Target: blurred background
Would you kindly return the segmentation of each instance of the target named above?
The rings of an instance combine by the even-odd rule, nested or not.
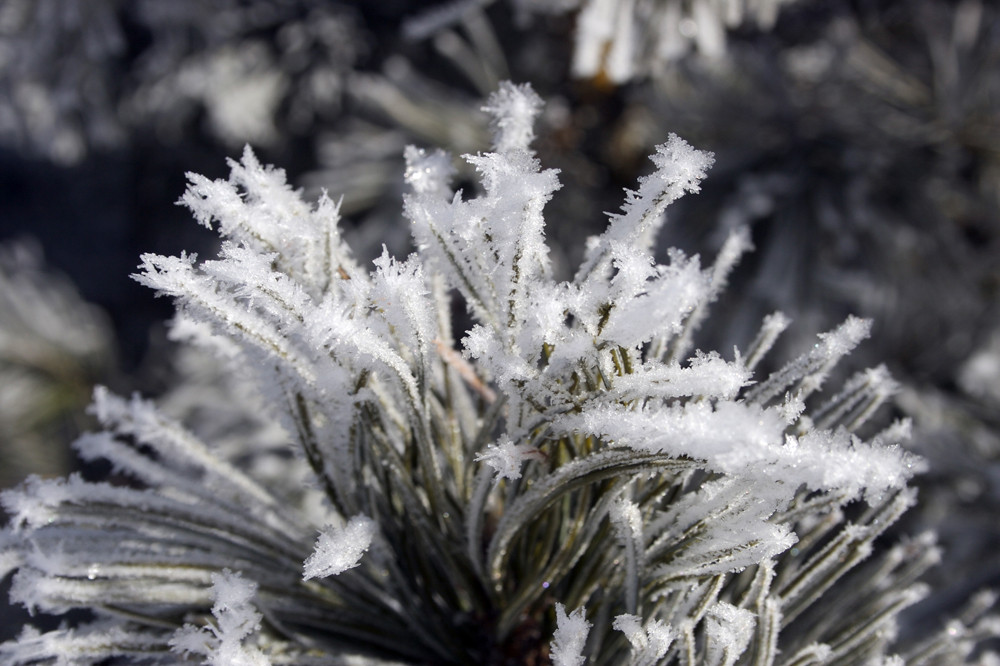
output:
[[[661,245],[713,257],[729,229],[748,225],[756,250],[737,270],[702,334],[704,349],[747,345],[764,315],[779,309],[794,320],[774,362],[787,359],[851,313],[875,319],[874,335],[850,358],[849,371],[884,364],[902,386],[885,418],[910,417],[914,424],[913,448],[930,461],[930,471],[919,480],[921,503],[896,531],[914,535],[935,529],[946,552],[931,599],[912,610],[905,631],[916,632],[983,586],[1000,585],[1000,313],[996,296],[1000,282],[1000,27],[996,5],[982,0],[490,0],[424,1],[218,0],[0,0],[0,487],[10,487],[28,474],[59,475],[76,469],[69,443],[91,425],[86,410],[94,383],[159,398],[182,419],[195,410],[183,387],[212,385],[167,338],[163,324],[172,307],[129,279],[142,253],[212,252],[216,236],[174,204],[185,189],[185,171],[220,178],[247,144],[313,199],[324,189],[341,201],[349,240],[361,258],[408,251],[409,234],[400,213],[404,146],[446,147],[456,155],[488,149],[489,133],[481,105],[500,80],[530,82],[547,103],[535,142],[543,165],[560,169],[563,187],[546,211],[556,270],[569,278],[588,234],[599,231],[639,176],[652,170],[646,156],[672,132],[717,156],[702,193],[673,206]],[[471,188],[470,173],[459,169],[459,184]]]

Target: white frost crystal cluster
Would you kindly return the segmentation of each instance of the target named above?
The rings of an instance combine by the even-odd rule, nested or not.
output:
[[[358,565],[363,554],[368,550],[376,528],[371,519],[364,516],[355,516],[342,528],[330,527],[323,530],[318,538],[315,551],[304,563],[304,580],[339,574]]]
[[[251,602],[257,588],[255,584],[225,569],[221,574],[212,574],[212,594],[214,602],[212,612],[216,622],[205,627],[186,625],[176,632],[170,643],[174,651],[183,654],[194,654],[204,656],[206,665],[215,666],[266,666],[270,662],[261,651],[252,645],[246,645],[242,642],[260,628],[261,614],[255,610]]]
[[[479,174],[482,189],[474,194],[452,191],[450,157],[413,148],[406,152],[411,193],[403,201],[417,251],[402,260],[383,253],[368,271],[355,261],[338,231],[338,206],[326,195],[311,206],[287,185],[282,171],[260,165],[249,148],[224,181],[193,175],[181,202],[224,239],[217,258],[145,256],[136,279],[176,301],[185,339],[222,354],[232,371],[254,385],[288,440],[287,474],[254,475],[253,451],[225,454],[146,402],[97,391],[94,412],[106,430],[77,442],[84,459],[108,459],[125,484],[33,478],[1,497],[11,522],[0,538],[2,572],[15,570],[11,598],[44,613],[89,608],[95,621],[45,633],[30,628],[0,650],[7,664],[175,663],[187,658],[214,665],[378,663],[461,664],[890,664],[896,615],[924,593],[915,579],[938,558],[931,538],[882,553],[872,543],[914,500],[905,483],[921,464],[897,444],[905,423],[875,434],[867,420],[894,388],[883,369],[862,373],[828,396],[821,391],[833,365],[869,334],[869,322],[851,318],[804,354],[762,377],[756,368],[788,320],[776,313],[744,348],[722,353],[697,350],[697,331],[750,239],[736,231],[710,266],[675,249],[659,264],[651,251],[667,205],[697,188],[713,158],[672,135],[654,154],[655,172],[642,179],[603,234],[589,240],[582,266],[570,281],[554,280],[544,237],[543,209],[560,185],[556,171],[542,169],[530,146],[541,102],[529,87],[504,84],[484,108],[494,116],[495,152],[464,156]],[[991,625],[970,615],[905,655],[914,663],[959,663]],[[469,326],[451,320],[455,301],[468,308]]]

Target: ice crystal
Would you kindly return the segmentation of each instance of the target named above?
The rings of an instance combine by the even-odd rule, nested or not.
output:
[[[591,624],[585,617],[585,609],[581,608],[567,615],[562,604],[557,603],[555,607],[557,622],[557,626],[552,643],[551,655],[554,666],[581,666],[586,661],[582,653]]]
[[[355,516],[342,528],[330,527],[321,532],[314,552],[304,563],[304,572],[303,576],[305,580],[339,574],[358,565],[362,556],[368,549],[377,528],[371,520],[364,516]]]

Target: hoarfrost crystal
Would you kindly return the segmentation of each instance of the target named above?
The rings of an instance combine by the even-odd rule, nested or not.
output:
[[[320,533],[314,553],[305,561],[303,578],[307,580],[318,577],[324,577],[339,574],[358,565],[362,556],[368,549],[375,531],[375,524],[366,516],[355,516],[343,528],[329,527]]]

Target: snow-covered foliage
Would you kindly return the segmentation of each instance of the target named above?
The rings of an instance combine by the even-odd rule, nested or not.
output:
[[[915,579],[937,558],[933,543],[922,542],[919,557],[877,552],[873,543],[915,500],[906,483],[922,464],[897,441],[906,424],[875,434],[869,419],[895,387],[883,369],[868,371],[824,395],[833,366],[869,334],[869,322],[852,317],[769,376],[755,370],[788,321],[774,314],[742,349],[704,352],[696,348],[698,330],[750,240],[737,229],[711,265],[672,249],[664,264],[651,251],[667,205],[698,187],[713,159],[674,135],[655,150],[654,172],[641,180],[603,234],[590,239],[582,265],[569,282],[553,279],[542,210],[561,185],[555,170],[543,170],[530,145],[541,101],[529,87],[504,83],[484,107],[494,118],[494,151],[463,157],[479,173],[480,192],[452,191],[450,157],[412,147],[406,153],[411,190],[403,202],[417,250],[402,261],[384,252],[368,271],[353,258],[338,229],[338,206],[326,195],[311,206],[287,185],[282,171],[261,165],[248,148],[225,181],[194,175],[180,202],[224,239],[217,259],[144,255],[137,280],[176,301],[182,337],[221,355],[257,392],[298,458],[288,461],[289,475],[258,475],[252,462],[223,454],[146,401],[96,392],[94,412],[107,431],[83,437],[76,447],[85,460],[106,458],[132,485],[34,478],[1,496],[11,524],[2,536],[1,572],[15,570],[11,598],[44,613],[88,607],[97,618],[84,628],[45,633],[29,630],[0,650],[7,663],[91,664],[112,656],[140,663],[171,663],[193,654],[210,664],[331,663],[350,655],[409,663],[718,664],[891,663],[896,616],[926,591]],[[975,639],[995,632],[984,606],[947,629],[965,641],[918,644],[907,657],[962,661]],[[455,301],[466,307],[471,323],[452,320]],[[312,474],[306,490],[297,471],[304,463]]]
[[[94,382],[107,381],[115,366],[113,333],[104,313],[84,300],[69,281],[46,267],[38,247],[29,242],[12,242],[0,246],[0,458],[0,487],[12,487],[30,472],[54,475],[66,474],[72,467],[68,441],[84,427],[84,416]]]
[[[721,57],[726,52],[726,31],[732,29],[752,27],[769,29],[773,26],[782,7],[797,0],[691,0],[513,0],[513,4],[522,17],[529,17],[533,14],[554,14],[577,10],[575,21],[576,30],[572,71],[574,77],[605,77],[616,85],[652,73],[658,74],[693,49],[711,58]]]
[[[573,76],[583,78],[601,78],[618,85],[651,74],[661,74],[672,64],[694,50],[710,58],[719,58],[726,53],[727,31],[741,29],[769,30],[773,27],[782,8],[799,0],[510,0],[509,4],[518,23],[526,26],[537,16],[574,14],[574,44],[571,68]],[[411,16],[404,26],[404,32],[410,39],[421,39],[437,34],[475,14],[483,6],[492,4],[493,0],[453,0]]]
[[[978,0],[909,0],[893,3],[823,5],[802,1],[783,10],[784,25],[766,37],[742,34],[730,40],[726,57],[717,67],[689,64],[629,92],[627,127],[609,136],[643,136],[648,142],[672,130],[716,151],[720,167],[711,173],[712,197],[699,197],[690,223],[679,210],[661,242],[711,255],[727,228],[750,225],[757,250],[743,266],[742,294],[724,294],[711,324],[718,337],[704,344],[721,350],[751,335],[765,313],[781,310],[794,316],[796,324],[777,344],[807,345],[800,335],[852,312],[875,321],[877,333],[853,355],[855,366],[887,363],[906,388],[893,402],[914,424],[913,449],[928,461],[930,473],[919,476],[920,508],[907,516],[908,531],[935,530],[952,563],[938,572],[957,589],[968,589],[967,574],[992,557],[995,529],[997,463],[1000,453],[995,405],[989,388],[991,336],[998,329],[994,293],[987,287],[995,273],[1000,221],[997,205],[998,152],[987,147],[1000,115],[993,101],[1000,86],[1000,68],[981,66],[1000,55],[997,4]],[[940,578],[923,612],[932,617],[951,605]]]
[[[271,143],[277,139],[276,124],[300,130],[339,111],[347,75],[362,48],[345,10],[312,0],[270,2],[263,0],[181,0],[165,3],[154,0],[89,0],[82,4],[57,0],[6,0],[0,9],[0,144],[44,155],[61,164],[79,163],[90,150],[116,148],[142,134],[155,133],[158,139],[177,139],[202,114],[209,133],[231,145]]]

